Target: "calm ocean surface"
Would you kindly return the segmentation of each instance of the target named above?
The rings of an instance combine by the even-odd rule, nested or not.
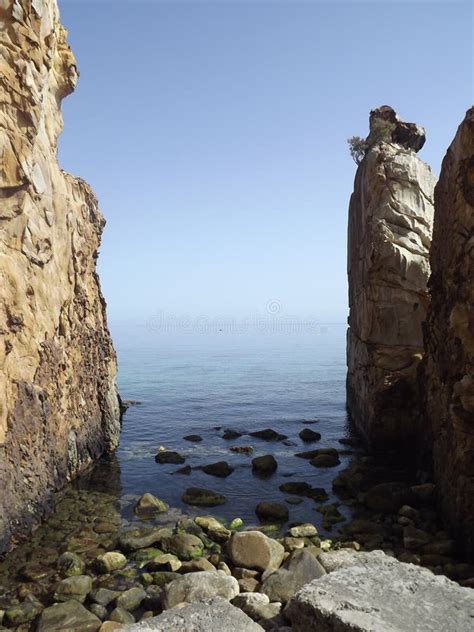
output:
[[[284,501],[285,495],[277,489],[285,480],[305,481],[316,487],[323,487],[331,494],[331,482],[339,470],[347,466],[350,456],[342,456],[338,468],[316,469],[308,461],[294,456],[296,452],[321,447],[343,448],[337,439],[346,436],[345,383],[345,346],[346,324],[317,327],[312,333],[260,333],[256,331],[244,333],[161,333],[149,328],[114,327],[112,332],[119,359],[119,390],[124,399],[138,400],[141,404],[130,407],[125,415],[120,447],[117,454],[122,499],[132,501],[132,496],[150,492],[187,513],[204,513],[208,510],[194,510],[181,503],[182,492],[189,486],[205,487],[227,495],[228,503],[208,511],[227,519],[242,517],[247,524],[256,523],[255,506],[262,500]],[[174,474],[180,465],[159,465],[153,459],[160,446],[180,452],[192,467],[225,460],[236,469],[227,479],[219,479],[194,469],[190,475]],[[251,457],[230,452],[231,445],[250,445],[254,447],[254,455],[273,454],[278,462],[278,471],[269,479],[263,480],[252,475]],[[320,525],[321,515],[315,511],[315,501],[305,498],[300,505],[290,507],[290,520],[309,520]],[[269,428],[287,435],[292,445],[255,439],[244,433]],[[303,443],[297,434],[306,426],[323,434],[320,442]],[[222,438],[223,430],[228,427],[244,434],[239,440],[227,441]],[[199,433],[203,438],[202,443],[188,443],[182,436]],[[125,517],[131,517],[133,503],[122,502]],[[314,425],[304,425],[302,421],[319,419]]]

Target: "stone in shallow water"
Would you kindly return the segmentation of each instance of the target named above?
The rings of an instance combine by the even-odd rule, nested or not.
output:
[[[241,454],[251,455],[255,449],[251,446],[233,446],[229,448],[231,449],[230,450],[236,453]]]
[[[65,552],[58,558],[57,563],[57,567],[60,572],[67,576],[79,575],[83,574],[85,568],[85,564],[79,555],[71,552]]]
[[[226,429],[223,434],[223,439],[227,440],[231,440],[239,438],[243,435],[242,434],[238,432],[231,429]]]
[[[299,436],[304,442],[308,442],[319,441],[321,438],[321,434],[308,428],[305,428],[299,432]]]
[[[289,519],[289,515],[288,509],[285,504],[273,502],[261,502],[256,506],[255,512],[257,516],[261,522],[285,522]]]
[[[139,607],[142,602],[146,597],[146,592],[142,588],[138,587],[133,587],[123,592],[117,599],[116,602],[117,607],[123,608],[128,611],[132,611]]]
[[[33,620],[40,614],[44,607],[39,601],[27,599],[20,604],[11,607],[6,610],[4,617],[5,623],[12,627],[18,626]]]
[[[87,595],[92,589],[92,580],[90,576],[85,575],[76,576],[70,577],[59,582],[54,593],[54,601],[65,602],[74,599],[82,603],[85,601]]]
[[[168,632],[261,632],[265,629],[250,619],[243,611],[232,605],[226,600],[220,597],[215,597],[209,600],[189,605],[179,609],[167,610],[157,617],[144,621],[136,625],[123,627],[122,632],[136,632],[142,631]]]
[[[133,551],[144,548],[147,548],[160,541],[166,535],[168,535],[168,529],[151,527],[152,528],[134,528],[125,532],[120,535],[119,544],[120,548],[125,551]]]
[[[217,542],[226,542],[231,535],[231,531],[225,527],[222,523],[212,516],[199,516],[195,518],[196,524],[205,530],[211,538]]]
[[[165,609],[172,608],[181,602],[191,603],[216,596],[219,596],[229,600],[236,596],[239,592],[239,586],[237,581],[234,577],[225,575],[217,572],[202,571],[184,575],[165,586],[163,605]]]
[[[169,510],[169,506],[163,501],[150,493],[146,493],[141,496],[136,505],[134,509],[135,513],[140,516],[147,516],[152,515],[156,513],[161,513],[165,512]]]
[[[192,435],[187,435],[182,438],[185,440],[191,442],[200,442],[203,440],[201,436],[196,434],[190,434]]]
[[[281,441],[289,438],[285,435],[281,434],[271,429],[263,429],[265,430],[256,431],[249,433],[251,436],[265,440],[272,441]]]
[[[269,476],[277,470],[278,464],[276,460],[273,455],[264,455],[254,458],[252,461],[252,468],[253,472],[258,474],[262,476]]]
[[[204,488],[199,488],[193,487],[186,490],[182,497],[183,502],[190,505],[201,506],[215,506],[224,504],[227,500],[225,496]]]
[[[221,461],[206,465],[201,468],[206,474],[211,475],[216,477],[225,478],[231,474],[235,470],[225,461]]]
[[[363,554],[345,551],[325,554],[324,559],[334,556],[340,560],[333,565],[337,569],[327,575],[304,586],[290,602],[285,612],[291,622],[293,632],[320,632],[324,630],[337,630],[341,632],[367,632],[377,630],[407,631],[416,628],[417,632],[444,632],[449,629],[458,632],[471,632],[474,613],[474,591],[461,587],[444,577],[433,575],[430,571],[411,564],[404,564],[380,552]]]
[[[181,464],[185,462],[185,457],[174,451],[168,451],[164,450],[158,452],[155,457],[155,461],[160,464]]]
[[[103,573],[101,574],[109,573],[116,570],[119,570],[125,567],[127,563],[127,559],[122,553],[115,551],[109,551],[97,557],[94,562],[94,565],[98,573]]]
[[[329,454],[321,454],[312,459],[311,459],[310,463],[315,467],[323,468],[328,467],[332,467],[337,466],[340,462],[339,457]]]
[[[176,555],[181,560],[187,561],[201,557],[203,553],[204,546],[202,540],[198,537],[191,534],[183,533],[162,539],[161,546],[164,552]]]
[[[45,609],[41,614],[38,625],[37,632],[58,632],[62,631],[73,632],[96,632],[100,628],[102,624],[101,620],[89,611],[76,600],[71,600],[63,603],[59,603]]]

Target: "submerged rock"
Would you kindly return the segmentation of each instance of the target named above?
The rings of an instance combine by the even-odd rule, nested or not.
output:
[[[185,462],[185,457],[181,455],[177,452],[173,451],[162,450],[157,453],[155,457],[155,461],[160,464],[181,464]]]
[[[81,557],[75,553],[71,552],[65,552],[58,558],[57,563],[57,567],[60,572],[67,576],[80,575],[84,573],[85,568],[85,564]]]
[[[186,490],[182,497],[182,501],[187,504],[197,506],[205,506],[210,507],[225,504],[227,500],[225,496],[204,488],[193,487]]]
[[[169,505],[152,494],[150,493],[144,493],[140,498],[135,506],[134,511],[137,515],[145,516],[150,516],[157,513],[163,513],[169,510]]]
[[[255,512],[261,522],[276,522],[278,523],[287,521],[289,517],[288,509],[285,504],[274,502],[261,502],[256,506]]]

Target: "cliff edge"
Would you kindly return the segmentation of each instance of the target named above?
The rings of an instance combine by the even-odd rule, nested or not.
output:
[[[0,552],[6,551],[22,534],[26,534],[46,511],[52,492],[62,486],[102,453],[117,447],[120,428],[119,401],[115,386],[116,358],[106,323],[105,307],[96,271],[96,262],[104,221],[92,191],[85,182],[62,171],[57,163],[56,146],[63,125],[60,109],[62,99],[74,90],[78,76],[75,59],[66,42],[66,31],[60,23],[56,0],[6,0],[0,4],[1,35],[0,206],[0,487]]]

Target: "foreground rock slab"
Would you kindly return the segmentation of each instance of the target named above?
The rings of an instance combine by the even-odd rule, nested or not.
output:
[[[449,629],[458,632],[472,632],[474,620],[474,590],[462,587],[444,577],[435,575],[428,570],[411,564],[405,564],[379,552],[376,556],[368,553],[359,564],[356,556],[341,556],[337,570],[304,586],[291,600],[285,613],[290,620],[293,632],[374,632],[378,631],[405,632],[412,630],[419,632],[444,632]],[[349,566],[351,557],[355,562]]]
[[[125,626],[121,628],[122,632],[148,631],[163,632],[261,632],[264,628],[253,621],[240,609],[231,605],[227,600],[218,597],[205,601],[197,603],[178,609],[169,610],[158,616],[134,625]]]

